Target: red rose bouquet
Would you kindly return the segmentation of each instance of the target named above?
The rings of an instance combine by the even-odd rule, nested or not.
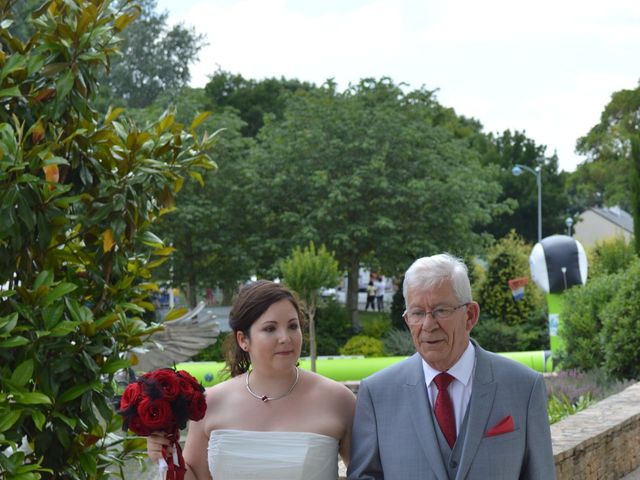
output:
[[[169,368],[163,368],[146,373],[126,387],[119,404],[119,412],[124,418],[123,429],[128,429],[141,436],[147,436],[155,432],[164,432],[172,442],[173,455],[167,455],[167,448],[163,447],[164,464],[160,465],[161,470],[167,470],[167,480],[183,480],[186,470],[179,442],[179,431],[185,428],[188,420],[197,421],[203,418],[206,410],[206,403],[204,395],[204,388],[194,377],[184,370],[176,371]]]

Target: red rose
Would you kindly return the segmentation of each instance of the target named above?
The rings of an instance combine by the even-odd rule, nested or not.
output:
[[[178,377],[178,382],[180,390],[181,395],[188,399],[190,399],[193,395],[193,394],[197,392],[190,381],[182,377]]]
[[[138,416],[142,424],[151,431],[161,431],[170,432],[174,430],[175,426],[175,417],[170,403],[164,400],[160,399],[153,400],[145,396],[139,403],[137,409]]]
[[[128,422],[128,428],[136,434],[140,436],[149,436],[153,431],[146,427],[138,415],[134,415]]]
[[[156,382],[163,394],[164,399],[170,402],[176,399],[181,392],[180,385],[174,371],[169,369],[161,369],[151,372],[148,378],[151,380]]]
[[[120,410],[123,411],[127,409],[131,406],[136,404],[142,397],[143,390],[142,386],[139,382],[135,382],[128,385],[122,395],[119,406]]]
[[[176,372],[177,376],[185,380],[191,385],[193,389],[201,392],[205,390],[204,389],[197,379],[191,375],[191,374],[184,370],[181,370]]]
[[[197,421],[201,420],[204,416],[207,408],[206,400],[203,394],[198,392],[191,396],[189,407],[189,419],[192,420]]]

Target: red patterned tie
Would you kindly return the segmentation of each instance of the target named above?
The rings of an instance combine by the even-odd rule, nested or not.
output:
[[[436,418],[442,432],[450,447],[453,448],[456,440],[456,431],[455,416],[452,401],[448,392],[448,386],[455,378],[446,372],[442,372],[435,377],[434,381],[438,389],[438,394],[435,402],[434,409]]]

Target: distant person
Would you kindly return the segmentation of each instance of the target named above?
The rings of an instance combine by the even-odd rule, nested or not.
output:
[[[376,298],[377,308],[380,312],[384,310],[384,301],[385,283],[383,277],[378,277],[374,285],[375,287],[375,292]]]
[[[355,396],[346,386],[309,371],[297,368],[302,344],[301,325],[303,318],[297,301],[290,290],[278,283],[260,280],[242,288],[229,314],[229,323],[233,333],[227,346],[227,362],[232,378],[207,389],[207,411],[202,421],[190,422],[183,454],[187,468],[186,480],[245,480],[252,479],[271,480],[294,479],[336,480],[338,473],[338,452],[348,465]],[[158,461],[162,456],[162,446],[170,443],[162,433],[148,436],[147,449],[150,460]]]
[[[376,290],[375,285],[374,287],[374,282],[370,280],[368,285],[366,289],[366,293],[367,295],[366,300],[365,311],[367,311],[370,305],[373,312],[375,310]]]
[[[417,352],[410,358],[374,374],[360,383],[353,426],[351,460],[348,470],[349,480],[521,479],[540,480],[555,479],[555,468],[546,406],[547,394],[542,375],[514,361],[484,350],[470,338],[470,332],[479,319],[479,305],[473,300],[466,265],[460,260],[447,254],[417,259],[406,272],[403,289],[406,308],[403,317],[411,333]]]

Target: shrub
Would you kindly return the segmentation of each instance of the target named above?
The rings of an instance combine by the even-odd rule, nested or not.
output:
[[[381,338],[387,334],[391,329],[391,320],[388,315],[384,313],[380,313],[380,314],[376,316],[371,318],[367,321],[362,321],[362,335],[363,335],[375,338]]]
[[[405,328],[401,330],[397,329],[392,329],[384,336],[383,340],[384,350],[386,355],[394,356],[411,355],[415,352],[415,347],[409,329]]]
[[[192,357],[191,361],[198,362],[221,362],[225,361],[224,355],[222,349],[226,336],[233,333],[231,332],[220,332],[214,344],[209,346],[202,350],[196,355]]]
[[[318,355],[336,355],[340,354],[340,346],[344,344],[352,334],[352,330],[350,316],[348,311],[344,306],[334,299],[325,299],[316,312],[316,331]],[[305,356],[309,354],[309,344],[307,340],[308,336],[306,334],[302,354]]]
[[[583,286],[575,286],[564,292],[564,307],[558,333],[562,340],[562,345],[558,354],[559,362],[563,369],[572,369],[589,370],[600,367],[604,362],[604,352],[599,341],[602,327],[602,314],[604,309],[614,296],[615,292],[619,290],[623,278],[621,274],[610,274],[597,277],[589,281]]]
[[[640,293],[640,260],[636,260],[627,270],[620,274],[619,288],[615,292],[612,299],[602,311],[602,323],[601,342],[604,354],[604,369],[616,378],[640,378]]]
[[[363,355],[366,357],[379,357],[384,356],[384,346],[381,340],[363,335],[357,335],[350,338],[344,346],[340,350],[341,355]]]
[[[600,276],[619,272],[625,270],[637,256],[634,251],[633,243],[627,243],[622,235],[615,238],[596,243],[594,247],[588,250],[589,272],[589,278],[594,279]]]
[[[512,231],[505,237],[497,242],[489,251],[486,274],[479,288],[479,295],[478,300],[482,312],[487,316],[495,319],[506,325],[514,326],[518,325],[525,326],[530,323],[536,324],[536,318],[541,310],[545,310],[546,306],[542,293],[536,285],[530,281],[526,287],[526,293],[523,299],[515,301],[508,284],[509,279],[529,276],[529,269],[528,258],[530,247]]]
[[[541,350],[549,348],[549,336],[545,311],[539,310],[536,316],[534,311],[531,317],[521,324],[511,325],[482,313],[478,322],[472,331],[471,335],[483,348],[497,352],[526,351]]]

